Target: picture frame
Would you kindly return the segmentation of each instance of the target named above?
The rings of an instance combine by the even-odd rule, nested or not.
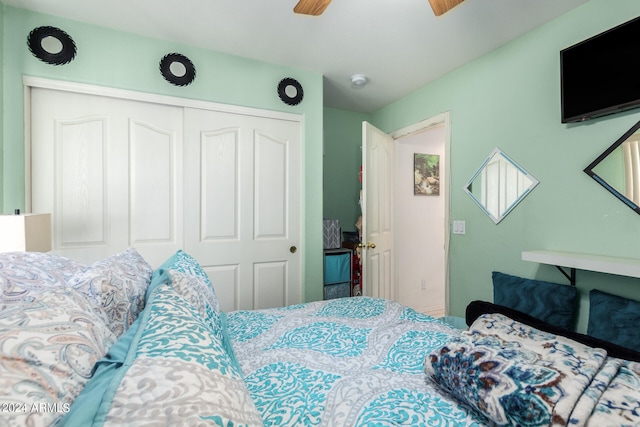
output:
[[[419,196],[438,196],[440,193],[440,156],[433,154],[414,153],[414,195]]]

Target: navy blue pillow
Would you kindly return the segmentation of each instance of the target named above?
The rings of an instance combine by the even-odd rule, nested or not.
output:
[[[594,289],[590,291],[590,304],[587,334],[594,337],[611,342],[630,349],[640,351],[640,330],[638,327],[640,324],[640,301],[633,300],[599,291]]]
[[[494,303],[520,311],[554,326],[567,329],[573,328],[577,297],[577,290],[574,286],[564,285],[514,276],[499,272],[492,272],[494,296]]]

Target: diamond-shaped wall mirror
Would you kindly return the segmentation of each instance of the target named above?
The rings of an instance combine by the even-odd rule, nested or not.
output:
[[[497,224],[529,193],[540,182],[498,148],[495,148],[465,186],[464,190],[483,211]]]
[[[629,207],[640,215],[640,122],[638,122],[588,166],[583,171]]]

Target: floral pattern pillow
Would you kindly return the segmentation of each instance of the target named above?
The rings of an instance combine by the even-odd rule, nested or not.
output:
[[[3,303],[15,301],[33,301],[39,293],[50,288],[63,286],[76,274],[85,270],[87,266],[67,258],[48,253],[32,252],[9,252],[0,254],[0,309]]]
[[[144,308],[145,294],[151,280],[152,268],[133,247],[122,252],[94,263],[85,270],[69,280],[69,285],[79,290],[93,301],[98,312],[105,316],[108,328],[118,337],[122,335],[135,320]]]
[[[68,412],[71,404],[91,377],[94,364],[103,357],[116,338],[106,326],[102,316],[94,311],[91,303],[84,295],[69,287],[43,289],[35,301],[14,301],[6,303],[0,313],[0,406],[0,425],[31,426],[54,425]]]

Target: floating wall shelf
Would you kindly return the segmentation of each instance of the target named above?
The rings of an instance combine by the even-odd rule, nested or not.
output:
[[[622,258],[587,254],[557,251],[535,250],[535,251],[522,251],[522,260],[534,262],[556,266],[570,281],[572,285],[575,285],[575,269],[639,278],[640,278],[640,259]],[[570,268],[570,275],[563,268]]]

